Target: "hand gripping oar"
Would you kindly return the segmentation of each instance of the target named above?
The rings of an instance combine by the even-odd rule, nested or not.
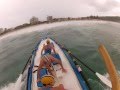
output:
[[[111,88],[112,88],[112,85],[110,80],[109,80],[104,76],[97,72],[96,72],[90,68],[90,67],[85,64],[78,58],[73,54],[66,48],[62,46],[63,49],[67,51],[70,55],[79,61],[92,72],[101,80],[104,84]],[[61,45],[60,44],[60,46],[61,46]]]

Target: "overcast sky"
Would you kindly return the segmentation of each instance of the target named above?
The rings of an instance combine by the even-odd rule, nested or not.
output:
[[[28,23],[30,18],[33,16],[35,16],[39,18],[39,20],[45,20],[47,16],[51,15],[55,17],[79,17],[93,15],[105,15],[120,16],[120,0],[0,0],[0,27],[13,27],[17,25],[23,24],[24,23]]]

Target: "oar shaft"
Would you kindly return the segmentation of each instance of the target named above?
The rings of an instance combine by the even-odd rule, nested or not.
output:
[[[22,72],[22,74],[23,74],[28,64],[28,62],[29,64],[32,57],[32,55],[31,55],[26,63]]]
[[[104,60],[108,73],[109,73],[112,84],[112,90],[120,90],[120,83],[118,75],[114,65],[111,58],[108,53],[106,49],[103,45],[100,45],[99,47],[99,51],[101,54]]]
[[[80,62],[91,71],[94,73],[97,73],[85,64],[78,58],[70,52],[69,51],[68,49],[64,48],[62,49],[64,49],[73,57]]]

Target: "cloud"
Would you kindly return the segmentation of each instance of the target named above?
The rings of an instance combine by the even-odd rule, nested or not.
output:
[[[120,3],[116,2],[118,1],[110,0],[9,0],[0,0],[0,27],[10,27],[25,23],[25,22],[29,22],[29,20],[32,16],[36,16],[37,17],[41,20],[45,20],[46,18],[46,16],[51,15],[54,17],[79,17],[93,15],[112,15],[116,14],[119,15],[120,13]],[[117,8],[119,9],[116,9]]]
[[[97,10],[95,11],[102,12],[107,12],[111,11],[115,8],[119,7],[120,9],[120,3],[114,0],[84,0],[85,2],[86,3],[90,6],[95,8]]]

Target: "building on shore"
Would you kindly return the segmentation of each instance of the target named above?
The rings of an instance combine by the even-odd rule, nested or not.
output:
[[[53,17],[51,16],[47,16],[47,21],[49,22],[53,22]]]
[[[2,28],[0,28],[0,34],[4,33],[4,29]]]
[[[34,15],[30,20],[30,24],[33,25],[38,23],[39,21],[40,20],[36,17]]]

